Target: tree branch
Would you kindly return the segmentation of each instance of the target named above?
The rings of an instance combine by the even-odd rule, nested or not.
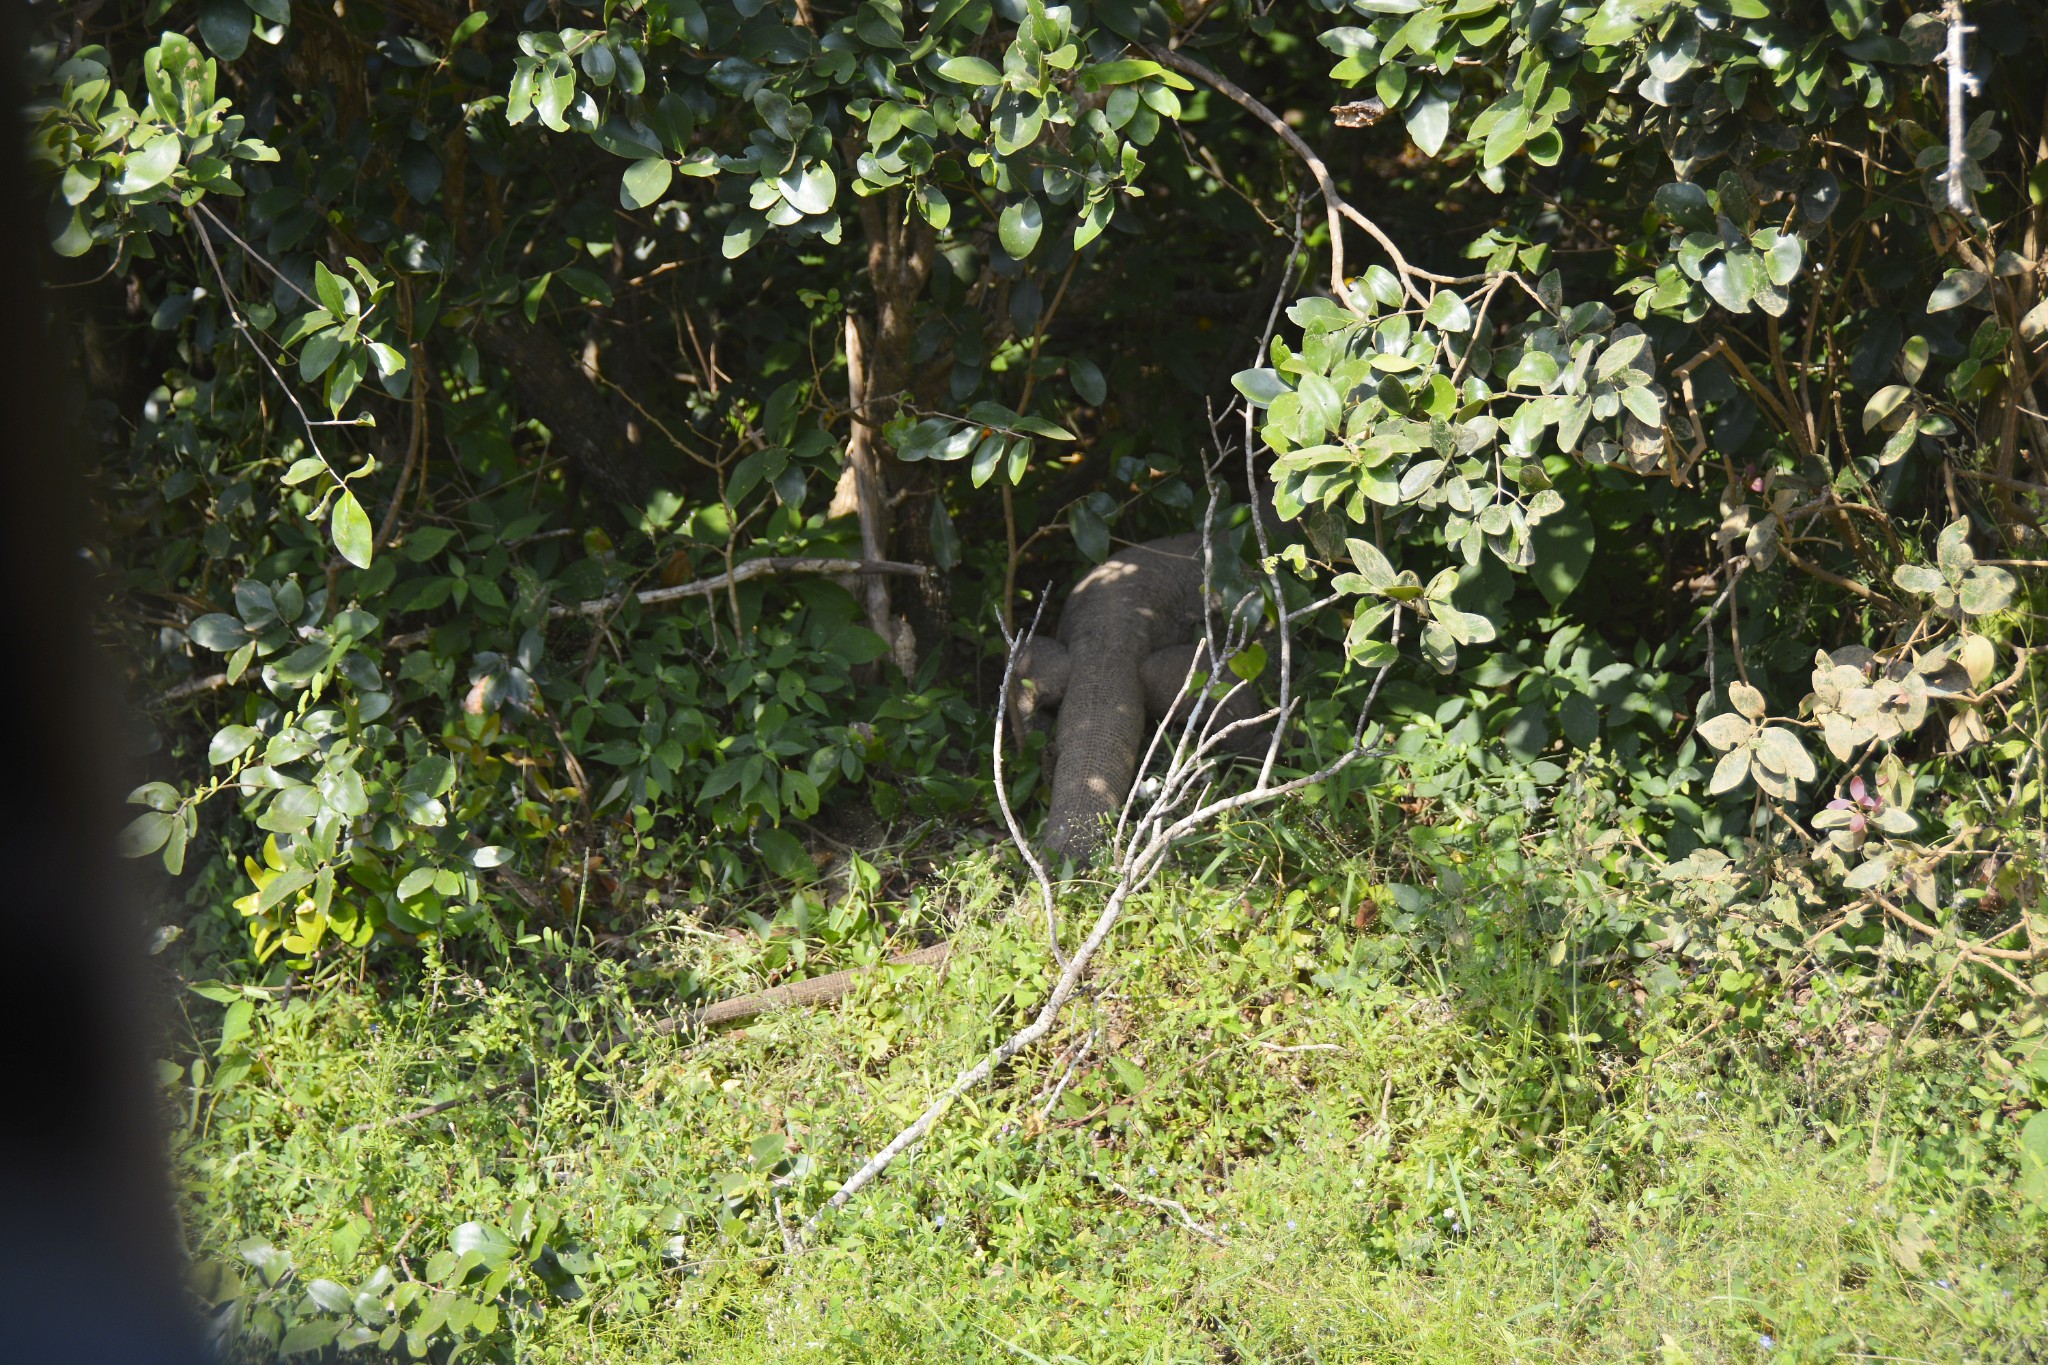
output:
[[[1373,239],[1390,258],[1407,294],[1418,303],[1427,302],[1413,282],[1417,279],[1448,285],[1469,284],[1488,279],[1488,274],[1453,277],[1422,270],[1410,264],[1395,243],[1376,223],[1342,198],[1324,161],[1282,118],[1244,89],[1202,63],[1172,48],[1139,46],[1138,50],[1166,67],[1209,86],[1263,122],[1309,169],[1323,198],[1331,242],[1331,291],[1341,301],[1349,303],[1344,277],[1344,251],[1341,219],[1347,219]]]
[[[700,596],[711,596],[748,581],[762,577],[819,574],[828,575],[889,575],[920,576],[928,572],[924,566],[889,560],[848,560],[825,557],[767,557],[739,563],[733,570],[683,584],[551,607],[549,619],[602,615],[623,606],[629,597],[643,607]],[[166,705],[227,686],[230,680],[224,672],[186,681],[167,690],[158,697],[157,705]],[[422,630],[393,637],[385,643],[387,647],[403,647],[424,642],[431,633]]]

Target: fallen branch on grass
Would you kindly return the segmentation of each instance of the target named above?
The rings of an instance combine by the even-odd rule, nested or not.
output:
[[[1186,1229],[1218,1246],[1229,1246],[1228,1239],[1218,1232],[1196,1221],[1180,1202],[1133,1191],[1096,1171],[1095,1178],[1110,1191],[1133,1202],[1175,1215]]]
[[[814,1006],[835,1002],[851,992],[858,983],[884,966],[943,966],[952,954],[950,941],[894,956],[880,966],[851,969],[773,987],[713,1004],[680,1019],[664,1021],[655,1027],[657,1033],[698,1031],[747,1018],[775,1009]]]

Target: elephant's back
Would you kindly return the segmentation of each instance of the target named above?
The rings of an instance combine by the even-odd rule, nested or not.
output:
[[[1124,548],[1085,575],[1066,600],[1058,634],[1069,647],[1111,646],[1135,659],[1163,645],[1182,642],[1200,621],[1202,569],[1202,537],[1197,533],[1184,533]]]

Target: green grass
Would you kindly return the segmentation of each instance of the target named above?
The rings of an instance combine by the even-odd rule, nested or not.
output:
[[[937,1134],[834,1219],[801,1257],[786,1255],[774,1205],[793,1223],[1041,996],[1049,967],[1031,914],[984,861],[970,860],[930,903],[961,945],[948,973],[896,972],[831,1010],[777,1014],[699,1041],[651,1034],[648,981],[756,952],[740,940],[648,936],[633,959],[536,943],[508,958],[357,981],[338,975],[263,1007],[201,1085],[186,1071],[167,1088],[181,1116],[188,1235],[201,1257],[233,1261],[246,1238],[275,1244],[297,1269],[242,1307],[299,1319],[316,1276],[355,1285],[382,1264],[404,1278],[450,1280],[443,1250],[459,1224],[559,1220],[513,1259],[490,1332],[467,1331],[469,1353],[537,1361],[2009,1361],[2048,1355],[2048,1220],[2013,1193],[2007,1117],[1969,1098],[1979,1054],[1968,1038],[1896,1057],[1823,1038],[1798,1060],[1702,1032],[1679,999],[1628,1004],[1609,983],[1576,991],[1503,928],[1465,923],[1430,954],[1339,909],[1256,885],[1163,887],[1140,904],[1058,1036],[949,1115]],[[533,1075],[488,1097],[403,1125],[381,1120],[521,1075]],[[1109,1186],[1180,1204],[1220,1245]],[[194,1036],[216,1052],[220,1009],[192,996]],[[1046,1118],[1039,1114],[1078,1043],[1093,1044]]]

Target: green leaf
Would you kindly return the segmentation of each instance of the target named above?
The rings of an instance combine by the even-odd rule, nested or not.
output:
[[[52,242],[52,248],[60,257],[75,258],[83,255],[92,248],[94,238],[82,212],[73,212],[69,217],[65,228]]]
[[[210,50],[223,60],[232,61],[240,59],[247,49],[253,28],[252,14],[245,0],[199,0],[198,27],[202,39]]]
[[[1035,198],[1027,197],[1003,210],[999,220],[999,236],[1003,249],[1011,256],[1020,261],[1028,258],[1039,241],[1043,230],[1043,217],[1041,209]]]
[[[175,171],[179,163],[180,141],[175,135],[158,136],[129,155],[123,164],[122,175],[113,188],[115,195],[126,196],[142,193],[162,183]]]
[[[360,303],[352,286],[329,269],[324,262],[315,260],[314,269],[315,290],[327,312],[338,319],[360,313]]]
[[[776,185],[789,205],[809,217],[830,212],[837,189],[836,176],[827,162],[819,161],[790,171],[777,179]]]
[[[1621,403],[1630,413],[1646,426],[1656,430],[1663,426],[1663,408],[1662,401],[1655,391],[1646,386],[1638,385],[1624,389],[1620,394]]]
[[[1342,418],[1342,400],[1334,384],[1324,376],[1312,373],[1301,376],[1298,389],[1302,405],[1293,431],[1297,445],[1307,445],[1321,440],[1325,434],[1338,432]]]
[[[1880,389],[1867,401],[1862,414],[1862,430],[1866,433],[1887,420],[1913,392],[1909,385],[1893,384]]]
[[[1046,420],[1032,415],[1024,415],[1016,418],[1012,424],[1014,429],[1035,436],[1050,440],[1071,441],[1078,439],[1075,435],[1064,428]]]
[[[2012,575],[1998,566],[1978,565],[1970,570],[1958,592],[1958,603],[1964,613],[1971,616],[1991,615],[2006,609],[2015,598],[2017,585]]]
[[[450,51],[466,42],[488,24],[491,14],[488,9],[473,11],[453,30],[448,41]]]
[[[818,869],[793,834],[778,828],[764,828],[756,831],[753,837],[754,846],[771,872],[787,880],[808,881],[815,879]]]
[[[1517,104],[1506,110],[1491,127],[1482,149],[1482,165],[1488,169],[1498,167],[1520,150],[1527,140],[1530,126],[1528,112]],[[1519,91],[1513,98],[1520,101]]]
[[[1730,312],[1741,313],[1748,311],[1767,279],[1761,258],[1745,245],[1726,251],[1701,279],[1702,284],[1715,301]]]
[[[744,255],[766,235],[767,222],[759,213],[745,212],[736,215],[730,221],[722,237],[721,252],[726,259],[735,259]]]
[[[1711,231],[1715,223],[1715,214],[1707,192],[1702,186],[1687,182],[1675,182],[1664,185],[1655,192],[1652,201],[1653,210],[1668,223],[1687,231]]]
[[[1019,414],[1004,405],[988,400],[980,400],[971,405],[966,414],[969,421],[992,427],[1008,427],[1019,421]]]
[[[380,376],[388,377],[403,373],[407,367],[405,356],[394,347],[384,343],[372,341],[366,345]],[[566,278],[570,272],[565,271],[561,273]]]
[[[1255,681],[1265,670],[1268,660],[1267,651],[1263,645],[1254,641],[1226,662],[1230,672],[1246,682]]]
[[[1083,69],[1077,75],[1077,83],[1087,90],[1093,92],[1162,75],[1166,69],[1154,61],[1137,59],[1125,59],[1099,63]]]
[[[1631,367],[1647,347],[1648,339],[1647,334],[1635,332],[1624,336],[1618,336],[1604,348],[1595,366],[1594,375],[1596,382],[1607,382],[1613,380],[1625,370]]]
[[[1381,550],[1371,542],[1356,538],[1347,538],[1345,544],[1361,578],[1370,590],[1379,591],[1394,583],[1396,576],[1393,567]]]
[[[1469,307],[1460,296],[1449,290],[1443,290],[1432,298],[1425,312],[1424,321],[1444,332],[1461,333],[1469,331],[1472,325],[1472,317]]]
[[[1110,534],[1109,525],[1083,500],[1075,504],[1069,514],[1070,529],[1077,546],[1088,561],[1102,563],[1109,555]]]
[[[1952,269],[1932,291],[1926,305],[1926,312],[1933,313],[1954,309],[1976,297],[1987,287],[1988,279],[1982,272],[1966,269]]]
[[[933,229],[943,231],[949,225],[951,216],[951,204],[936,185],[925,184],[919,186],[916,192],[916,203],[921,215]]]
[[[313,336],[306,342],[301,351],[298,367],[301,382],[313,383],[325,374],[342,352],[343,345],[336,332],[326,331]]]
[[[1455,638],[1439,621],[1428,620],[1423,623],[1420,641],[1421,650],[1424,656],[1439,673],[1448,674],[1456,670],[1458,647]]]
[[[1938,570],[1929,566],[1908,563],[1897,566],[1894,571],[1894,582],[1905,591],[1926,595],[1937,593],[1945,588],[1946,581]]]
[[[673,165],[664,157],[647,157],[632,164],[623,172],[620,189],[620,202],[627,210],[637,210],[648,207],[660,201],[670,188],[673,177]]]
[[[1546,391],[1556,383],[1561,373],[1556,360],[1547,352],[1532,347],[1525,351],[1507,378],[1509,387],[1527,387]]]
[[[1417,148],[1432,159],[1439,154],[1449,134],[1455,101],[1432,83],[1429,89],[1404,111],[1404,119],[1410,136]]]
[[[1560,727],[1568,741],[1575,747],[1581,749],[1589,748],[1600,736],[1600,713],[1597,704],[1583,692],[1573,691],[1562,700],[1559,709]]]
[[[949,59],[939,66],[939,74],[947,79],[958,83],[985,87],[1003,84],[1003,74],[986,60],[971,56],[958,56]]]
[[[929,521],[929,535],[934,563],[941,572],[951,572],[961,561],[961,540],[944,500],[942,492],[934,490]]]
[[[117,852],[124,857],[143,857],[157,852],[170,839],[172,830],[180,818],[173,812],[149,811],[139,816],[124,829],[117,840]]]
[[[242,621],[234,616],[221,613],[212,613],[200,617],[187,628],[188,638],[203,648],[222,653],[228,653],[245,645],[250,639],[249,631]]]
[[[575,99],[575,68],[567,59],[556,56],[535,77],[533,107],[544,125],[554,132],[567,132],[566,112]]]
[[[260,737],[259,732],[252,727],[241,725],[229,725],[218,731],[209,743],[208,757],[209,763],[216,766],[228,763],[248,750]]]
[[[1432,459],[1419,462],[1409,468],[1399,480],[1399,495],[1402,502],[1414,501],[1435,486],[1447,466],[1447,462],[1440,459]]]
[[[1749,777],[1752,751],[1748,746],[1733,748],[1717,762],[1709,783],[1709,793],[1716,796],[1738,789]]]
[[[1535,703],[1521,707],[1511,715],[1501,737],[1510,753],[1525,762],[1532,761],[1548,748],[1551,738],[1543,708]]]
[[[1539,591],[1554,608],[1569,598],[1583,580],[1592,561],[1597,542],[1597,532],[1588,507],[1589,481],[1582,473],[1561,482],[1559,490],[1565,497],[1565,507],[1530,526],[1529,537],[1537,559],[1529,574]]]
[[[288,486],[294,486],[316,477],[326,470],[325,462],[316,456],[307,456],[296,460],[280,481]]]
[[[1003,157],[1013,156],[1035,142],[1044,128],[1048,107],[1035,97],[1005,96],[998,104],[991,126],[995,151]]]
[[[1067,362],[1068,378],[1077,396],[1092,406],[1099,406],[1105,401],[1107,393],[1106,382],[1101,370],[1093,361],[1080,357],[1070,357]]]
[[[974,487],[979,488],[985,485],[999,466],[1008,446],[1007,438],[1000,432],[992,432],[977,446],[970,468],[971,481]]]
[[[1115,212],[1115,199],[1105,194],[1090,201],[1082,216],[1082,220],[1075,233],[1074,248],[1078,252],[1099,237],[1109,224]]]
[[[1405,294],[1399,278],[1387,267],[1376,264],[1367,268],[1359,281],[1371,297],[1384,308],[1396,308],[1402,304]]]
[[[296,1324],[286,1332],[276,1348],[280,1357],[289,1357],[322,1350],[333,1344],[344,1324],[330,1319],[313,1319]]]
[[[332,539],[336,549],[347,561],[359,568],[370,568],[373,550],[373,532],[367,515],[352,491],[344,489],[336,501],[330,523]]]
[[[1773,285],[1783,288],[1790,286],[1797,276],[1804,262],[1804,242],[1796,235],[1779,232],[1775,229],[1766,229],[1759,237],[1757,244],[1764,253],[1768,277]]]
[[[1852,40],[1860,37],[1871,24],[1871,0],[1827,0],[1826,7],[1834,27],[1843,39]]]
[[[1268,407],[1280,395],[1292,391],[1275,370],[1267,368],[1241,370],[1232,377],[1233,386],[1255,407],[1260,408]]]
[[[1464,612],[1443,603],[1436,603],[1431,610],[1437,619],[1459,644],[1464,645],[1490,642],[1496,638],[1496,627],[1489,617],[1475,613]]]

